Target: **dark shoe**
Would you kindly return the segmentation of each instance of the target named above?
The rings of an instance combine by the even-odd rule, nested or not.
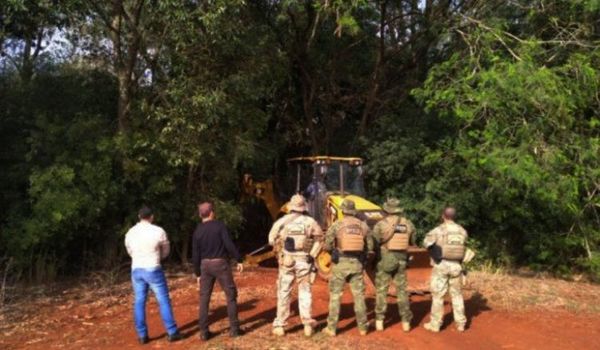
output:
[[[143,345],[148,343],[149,341],[149,340],[148,336],[146,336],[138,338],[139,344]]]
[[[241,336],[245,334],[246,333],[242,330],[240,329],[232,329],[234,330],[230,330],[229,334],[231,338],[233,338]]]
[[[207,331],[205,332],[201,332],[200,335],[200,339],[204,341],[206,341],[213,337],[213,333],[209,332],[211,331]]]
[[[174,342],[183,339],[183,337],[179,331],[176,331],[176,332],[172,334],[167,336],[167,340],[170,342]]]

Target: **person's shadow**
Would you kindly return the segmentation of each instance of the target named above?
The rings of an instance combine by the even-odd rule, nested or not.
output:
[[[222,319],[226,319],[228,317],[227,312],[227,305],[221,305],[215,309],[209,310],[209,314],[208,319],[209,325],[214,323]],[[179,329],[182,334],[183,338],[187,338],[191,336],[195,333],[199,333],[198,324],[198,318],[194,319],[194,320],[182,325]],[[238,303],[238,313],[253,309],[255,308],[258,301],[259,300],[255,298],[246,301],[242,303]],[[225,327],[217,330],[212,330],[210,331],[216,334],[221,333],[229,329],[229,324]],[[157,338],[167,335],[165,333]],[[243,320],[242,324],[244,324],[246,320]]]
[[[276,316],[276,306],[262,311],[240,320],[240,328],[245,332],[249,333],[264,326],[272,321]],[[209,324],[213,324],[219,320],[228,318],[226,305],[222,305],[215,309],[210,311],[209,312]],[[198,317],[196,319],[183,325],[179,330],[187,332],[181,334],[186,338],[198,332]],[[255,309],[259,300],[255,298],[238,304],[238,313],[250,310]],[[292,308],[290,317],[293,317],[298,314],[297,307],[297,299],[291,301]],[[228,330],[230,325],[227,325],[220,329],[213,329],[211,332],[218,334]],[[297,329],[297,326],[292,328],[287,332],[292,332]]]
[[[277,307],[276,306],[263,311],[243,320],[242,324],[245,325],[244,329],[246,332],[250,332],[261,327],[275,319]],[[290,319],[299,316],[298,303],[298,299],[296,298],[290,301],[291,308],[290,313]],[[324,323],[328,315],[327,312],[312,316],[317,322],[315,326],[318,330],[323,323]],[[293,333],[303,329],[303,323],[299,323],[286,329],[286,333]]]
[[[276,306],[262,311],[240,320],[240,327],[248,333],[260,328],[272,321],[276,315]],[[474,292],[465,302],[465,311],[467,319],[467,327],[471,325],[472,320],[482,313],[491,310],[485,297],[478,292]],[[416,301],[411,301],[410,306],[413,316],[411,323],[412,327],[418,326],[431,311],[431,299],[424,299]],[[401,321],[397,309],[397,303],[388,303],[385,325],[387,329]],[[219,320],[227,318],[227,305],[222,305],[213,310],[209,311],[209,324],[213,324]],[[183,337],[187,338],[198,332],[198,318],[179,327]],[[340,321],[350,318],[355,318],[354,309],[354,302],[340,304]],[[238,304],[238,312],[242,312],[255,309],[259,300],[255,298]],[[320,330],[326,326],[326,320],[328,316],[328,310],[313,317],[317,322],[316,328]],[[366,297],[367,312],[368,320],[374,319],[374,307],[375,301],[373,297]],[[355,320],[336,330],[338,334],[344,333],[358,326]],[[451,324],[453,319],[452,311],[444,315],[442,329]],[[290,318],[298,316],[297,298],[291,301],[292,308]],[[302,330],[303,325],[299,323],[287,330],[287,334]],[[223,333],[229,329],[229,324],[219,330],[211,330],[216,334]],[[157,339],[167,336],[163,334],[153,339]]]
[[[351,318],[355,318],[354,307],[354,303],[353,302],[349,303],[341,303],[340,306],[339,321]],[[320,331],[327,326],[328,309],[325,312],[315,316],[313,318],[317,321],[316,330]],[[372,319],[374,312],[374,299],[368,296],[365,300],[367,308],[367,317]],[[337,332],[338,335],[357,327],[356,319],[355,320],[342,327],[338,327]],[[303,324],[299,324],[289,329],[289,333],[296,331],[298,331],[303,328]]]
[[[488,305],[487,300],[482,294],[477,291],[471,295],[469,299],[465,300],[465,312],[467,319],[466,328],[469,328],[472,320],[482,313],[493,309]],[[444,319],[444,324],[448,325],[452,319],[452,314],[447,314]]]
[[[354,310],[354,302],[350,303],[346,303],[341,305],[340,309],[340,313],[339,320],[344,320],[350,318],[354,318],[354,321],[351,322],[342,327],[338,327],[336,334],[342,334],[352,329],[357,327],[356,316]],[[374,308],[375,302],[374,298],[370,297],[366,297],[365,301],[367,309],[367,320],[374,318]],[[325,323],[322,327],[326,327]]]
[[[313,315],[312,319],[316,320],[316,324],[314,326],[316,330],[319,330],[326,326],[326,321],[328,314],[327,312],[317,315]],[[304,324],[300,323],[295,325],[287,330],[288,333],[294,333],[294,332],[302,330],[304,326],[302,325]],[[292,310],[297,316],[299,313],[297,309],[297,302],[296,300],[294,305],[296,305]],[[345,305],[341,305],[342,308]]]
[[[465,299],[465,315],[467,318],[467,328],[468,328],[473,319],[482,313],[491,310],[485,297],[478,292],[474,292],[468,299]],[[431,309],[431,299],[422,299],[424,300],[412,301],[410,303],[410,307],[413,314],[413,318],[411,322],[411,326],[414,327],[418,326],[430,313]],[[401,322],[396,303],[388,303],[388,307],[386,317],[385,328],[389,327]],[[443,322],[441,329],[445,328],[453,322],[453,313],[450,311],[444,315]],[[444,303],[452,303],[449,300]]]
[[[245,332],[251,332],[271,322],[276,316],[276,306],[262,311],[242,320],[241,321],[241,326]],[[292,305],[298,301],[292,300]]]

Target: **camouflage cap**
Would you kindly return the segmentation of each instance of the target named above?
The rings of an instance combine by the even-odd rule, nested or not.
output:
[[[296,194],[292,196],[288,205],[288,208],[293,211],[302,212],[306,210],[306,203],[305,199],[302,195],[298,194]]]
[[[354,215],[356,214],[356,211],[355,202],[349,199],[344,199],[342,203],[341,204],[341,209],[343,214]]]
[[[388,198],[386,202],[384,203],[382,207],[386,213],[390,214],[395,214],[402,213],[404,209],[400,207],[400,201],[396,198],[391,197],[393,198]]]

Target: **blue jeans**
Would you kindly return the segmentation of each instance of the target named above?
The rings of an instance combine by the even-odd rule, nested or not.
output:
[[[142,268],[136,268],[132,270],[132,283],[135,296],[134,307],[134,319],[136,331],[140,338],[148,336],[146,320],[146,311],[145,311],[148,289],[149,287],[153,292],[158,302],[161,317],[168,334],[171,335],[177,332],[177,326],[175,322],[170,301],[166,279],[163,271],[161,267],[148,269]]]

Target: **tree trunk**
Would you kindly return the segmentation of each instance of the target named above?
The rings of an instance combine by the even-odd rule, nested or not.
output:
[[[191,231],[187,220],[185,207],[184,206],[180,229],[182,233],[181,248],[181,254],[180,258],[181,262],[185,267],[189,263],[188,254],[189,250],[191,237],[189,232]],[[195,177],[197,167],[193,165],[189,165],[186,183],[186,190],[183,196],[183,201],[184,205],[192,204],[192,192],[194,191]]]
[[[33,76],[35,62],[41,51],[41,47],[43,36],[43,30],[39,30],[28,34],[25,40],[25,46],[23,51],[23,55],[21,65],[19,68],[19,73],[21,80],[24,84],[28,84],[31,80]],[[35,47],[32,54],[31,51],[34,45]]]
[[[20,75],[21,81],[25,84],[29,83],[31,79],[33,70],[33,64],[31,60],[31,53],[32,39],[28,38],[25,41],[25,46],[23,52],[23,56],[21,65],[20,70]]]
[[[359,127],[356,140],[360,137],[364,135],[367,129],[373,108],[379,91],[380,83],[379,81],[380,77],[380,73],[383,68],[385,57],[384,58],[385,50],[385,32],[387,8],[387,3],[385,0],[380,2],[379,45],[376,60],[374,64],[373,71],[370,84],[370,88],[368,92]]]
[[[309,80],[302,77],[301,80],[302,91],[303,105],[303,109],[305,117],[305,125],[310,135],[311,142],[313,151],[318,153],[320,150],[320,144],[319,144],[314,123],[314,86]]]
[[[142,38],[139,29],[144,3],[144,0],[141,0],[134,4],[132,13],[128,15],[122,0],[115,0],[112,4],[112,18],[109,28],[110,36],[113,46],[113,63],[118,82],[118,129],[119,133],[127,133],[129,128],[129,120],[136,81],[134,74]]]
[[[118,131],[122,133],[126,133],[129,127],[128,117],[131,109],[131,100],[132,96],[131,91],[131,80],[130,75],[132,74],[125,69],[119,69],[117,73],[118,85],[118,90],[119,94],[118,99]]]

